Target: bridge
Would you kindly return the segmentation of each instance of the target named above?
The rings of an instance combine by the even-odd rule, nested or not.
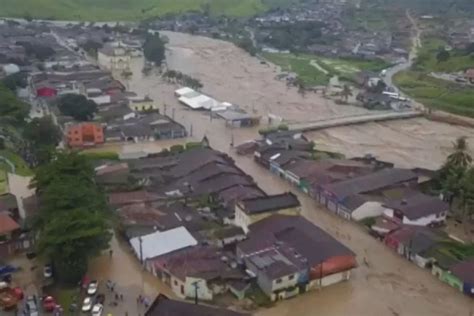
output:
[[[423,116],[423,112],[417,111],[404,111],[398,112],[390,111],[388,112],[383,112],[337,117],[308,122],[296,123],[288,125],[290,131],[294,131],[303,132],[320,130],[329,128],[345,126],[362,124],[366,123],[384,121],[404,119],[414,118],[418,117]]]

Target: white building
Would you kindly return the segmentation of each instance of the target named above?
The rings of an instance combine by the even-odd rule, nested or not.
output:
[[[125,48],[120,47],[116,47],[106,46],[98,51],[98,61],[99,65],[111,71],[126,71],[130,69],[131,56],[126,52]]]
[[[449,210],[449,204],[436,197],[426,195],[419,193],[413,195],[400,200],[388,202],[383,205],[386,209],[383,214],[387,217],[396,221],[397,222],[410,225],[423,226],[427,226],[433,224],[443,223],[446,219],[447,214]]]

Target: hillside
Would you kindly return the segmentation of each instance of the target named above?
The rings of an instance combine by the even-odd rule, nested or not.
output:
[[[150,17],[160,16],[170,13],[177,13],[192,10],[201,10],[207,6],[212,14],[218,15],[241,16],[250,16],[270,8],[274,2],[282,2],[282,0],[178,0],[0,0],[1,16],[16,17],[22,17],[31,16],[35,18],[43,18],[59,20],[115,21],[140,20]]]

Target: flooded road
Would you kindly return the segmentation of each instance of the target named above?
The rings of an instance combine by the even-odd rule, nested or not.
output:
[[[168,115],[174,112],[175,119],[193,131],[193,139],[198,140],[206,135],[215,149],[229,153],[236,161],[237,165],[253,177],[261,187],[269,193],[277,193],[291,190],[300,197],[304,216],[355,251],[360,262],[366,258],[370,266],[362,264],[354,271],[351,281],[326,288],[319,292],[311,292],[293,299],[278,303],[275,307],[255,313],[260,316],[339,316],[343,315],[368,316],[394,315],[419,316],[469,315],[474,308],[472,302],[454,289],[436,280],[428,271],[420,269],[392,252],[370,236],[358,226],[330,213],[277,177],[255,164],[251,158],[238,156],[231,150],[230,143],[233,138],[236,144],[257,137],[257,129],[227,129],[222,120],[211,119],[207,113],[191,111],[178,103],[173,93],[178,86],[168,85],[155,75],[144,77],[141,72],[143,61],[136,58],[133,63],[133,78],[129,81],[130,89],[142,94],[148,94],[160,104],[163,112],[165,103]],[[334,105],[315,96],[301,97],[292,89],[288,90],[285,84],[272,79],[276,73],[272,66],[264,65],[227,43],[180,34],[166,33],[170,39],[168,64],[171,69],[181,70],[201,80],[205,86],[204,91],[222,101],[232,102],[263,114],[270,112],[279,115],[287,115],[294,120],[304,120],[363,111],[352,107]],[[420,153],[446,145],[437,144],[427,147],[422,140],[426,135],[421,134],[415,142],[415,134],[423,132],[424,124],[420,130],[406,132],[399,126],[410,125],[412,121],[386,123],[391,125],[383,129],[395,131],[386,135],[370,126],[350,127],[340,134],[355,136],[347,141],[341,137],[340,143],[352,149],[377,134],[381,149],[385,141],[391,147],[400,146],[394,141],[400,132],[406,134],[400,149],[409,153],[419,146]],[[109,261],[108,255],[99,259],[93,273],[98,276],[114,278],[135,293],[141,288],[141,275],[137,261],[128,250],[123,250],[123,259]],[[445,135],[446,143],[453,135],[443,130],[447,125],[432,122],[431,138],[426,138],[426,144]],[[150,293],[169,290],[155,279],[146,276],[146,287]],[[428,151],[425,159],[429,160],[433,152]],[[411,142],[412,146],[405,145],[404,141]],[[461,134],[468,131],[460,130]]]

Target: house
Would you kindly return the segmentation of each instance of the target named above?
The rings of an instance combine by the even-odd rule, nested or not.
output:
[[[474,68],[473,68],[466,70],[464,75],[465,79],[469,81],[470,83],[474,83]]]
[[[155,201],[159,200],[161,197],[157,194],[142,190],[138,190],[136,191],[130,191],[122,192],[116,191],[118,192],[109,193],[107,197],[108,199],[108,204],[113,208],[117,208],[125,205],[139,203],[143,203]]]
[[[129,182],[130,171],[127,163],[116,163],[114,164],[108,164],[99,166],[95,168],[96,176],[96,180],[99,184],[107,186],[114,186],[127,185]]]
[[[173,300],[168,298],[162,294],[159,294],[153,302],[143,316],[214,316],[250,316],[250,314],[246,314],[233,311],[217,307],[209,306],[201,304],[195,304],[188,302]]]
[[[300,211],[300,203],[297,197],[292,193],[284,193],[282,194],[253,198],[240,201],[235,206],[235,225],[240,227],[247,233],[250,225],[274,214],[291,215],[299,215]]]
[[[230,127],[238,127],[236,128],[245,127],[250,127],[258,125],[260,121],[260,117],[255,116],[244,112],[235,110],[228,109],[224,111],[217,111],[217,115],[225,120],[226,125]]]
[[[395,186],[406,186],[411,184],[416,185],[418,177],[412,170],[393,168],[390,169],[383,169],[375,172],[341,181],[322,185],[321,190],[320,203],[330,210],[340,215],[345,218],[350,219],[352,212],[347,210],[342,206],[343,201],[349,197],[358,194],[374,192],[380,191]]]
[[[386,209],[381,201],[374,201],[370,197],[359,194],[355,195],[345,198],[340,205],[341,209],[346,213],[350,213],[353,220],[358,221],[368,218],[377,217],[382,215]]]
[[[20,227],[17,222],[14,221],[11,217],[11,216],[4,212],[0,212],[0,243],[10,241],[14,233],[20,229]]]
[[[257,278],[257,282],[266,295],[273,301],[294,296],[300,292],[323,287],[349,279],[351,270],[356,266],[355,254],[328,234],[301,216],[273,215],[249,226],[248,238],[237,245],[236,251],[238,260],[243,263]]]
[[[106,46],[98,50],[98,61],[99,65],[111,71],[126,71],[130,69],[131,56],[128,54],[124,48],[120,47]]]
[[[384,215],[389,218],[401,223],[406,224],[420,226],[425,226],[438,225],[445,222],[447,214],[449,210],[449,204],[441,200],[437,197],[430,196],[417,192],[398,200],[394,200],[384,203],[385,210]]]
[[[153,259],[158,257],[187,247],[196,246],[197,242],[185,227],[179,227],[167,231],[161,232],[158,231],[151,234],[130,239],[130,244],[138,259],[143,262]]]
[[[147,262],[147,269],[164,283],[170,286],[175,295],[182,299],[196,299],[210,301],[214,299],[216,295],[225,294],[229,289],[227,282],[242,280],[246,277],[230,254],[213,247],[203,246],[197,246],[180,250]]]
[[[41,87],[36,90],[36,96],[39,97],[55,97],[58,93],[57,89],[50,87]]]
[[[450,240],[446,233],[424,227],[402,225],[387,234],[384,239],[384,243],[390,248],[402,256],[418,265],[419,267],[426,268],[430,267],[435,262],[435,258],[432,254],[434,250],[440,242],[444,242]]]
[[[151,111],[155,111],[159,110],[159,106],[155,103],[154,103],[153,99],[152,99],[147,96],[142,97],[138,96],[130,96],[132,97],[128,97],[129,103],[129,107],[134,111],[140,112]]]
[[[154,141],[160,139],[169,139],[182,138],[188,136],[185,127],[167,116],[164,116],[157,113],[151,113],[151,114],[123,119],[119,119],[115,121],[109,122],[105,130],[105,138],[107,142],[117,142],[131,141],[135,142]]]
[[[455,264],[450,267],[450,272],[453,277],[457,278],[462,285],[462,292],[467,295],[474,296],[474,258]]]
[[[96,123],[79,123],[68,126],[66,130],[66,141],[68,146],[74,148],[78,148],[89,147],[104,143],[104,134],[103,129],[101,125]]]

